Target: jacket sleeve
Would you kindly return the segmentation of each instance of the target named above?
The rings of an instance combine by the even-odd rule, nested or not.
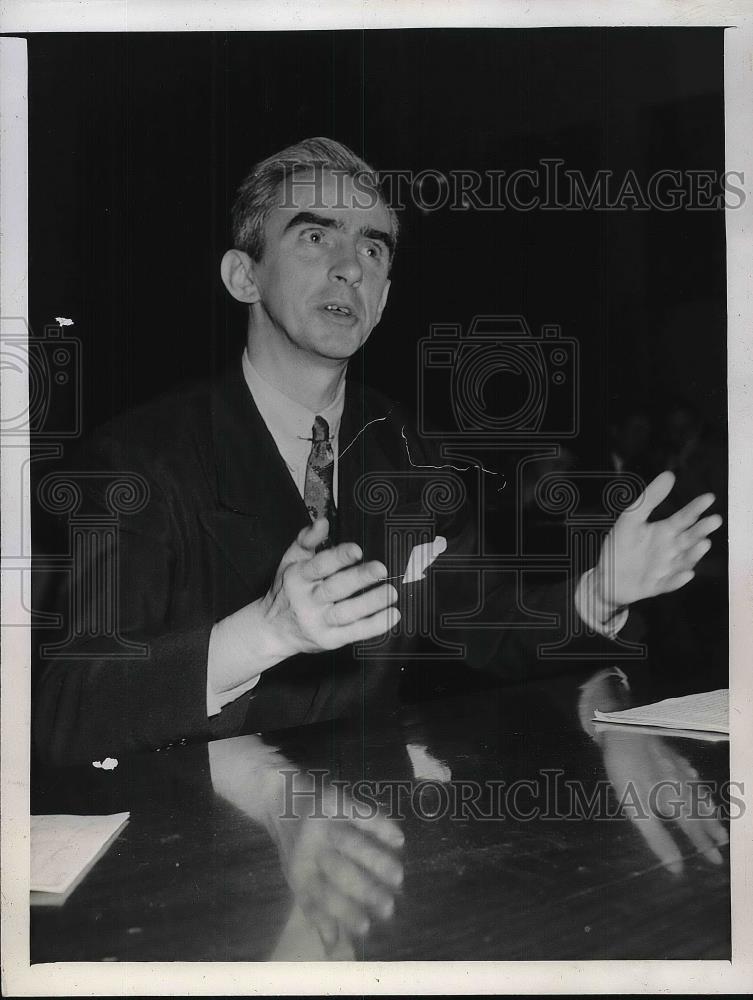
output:
[[[540,558],[531,560],[530,567],[511,559],[511,569],[498,568],[482,572],[483,550],[493,553],[480,537],[478,512],[480,508],[478,478],[487,472],[447,464],[433,445],[416,436],[411,439],[412,464],[430,468],[451,470],[447,473],[463,478],[465,502],[438,524],[438,531],[448,539],[447,560],[440,557],[420,599],[433,601],[434,607],[423,618],[434,623],[438,640],[462,647],[465,664],[514,680],[554,674],[583,659],[611,661],[621,653],[619,642],[588,628],[580,619],[574,601],[579,575],[563,570],[542,572]],[[486,518],[515,516],[513,510],[504,508],[484,511]],[[467,556],[474,569],[463,570],[463,556]],[[451,620],[467,615],[466,624]],[[626,628],[619,638],[627,638],[631,630]]]
[[[45,763],[64,764],[91,761],[135,750],[160,748],[184,739],[227,735],[237,730],[245,715],[248,698],[241,698],[209,721],[206,706],[206,670],[212,615],[199,609],[191,620],[174,612],[174,590],[182,585],[175,575],[179,547],[187,543],[175,497],[160,482],[160,476],[112,440],[102,438],[80,456],[69,479],[82,493],[76,514],[58,517],[61,533],[70,533],[66,544],[73,558],[68,572],[35,573],[35,596],[41,610],[58,614],[62,623],[60,629],[37,628],[33,634],[33,738],[37,754]],[[116,539],[86,542],[84,535],[75,536],[75,525],[93,526],[112,518],[104,483],[120,469],[139,470],[148,497],[140,509],[119,518]]]

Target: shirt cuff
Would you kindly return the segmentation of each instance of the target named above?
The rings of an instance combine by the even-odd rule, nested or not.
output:
[[[231,617],[214,624],[210,636],[207,661],[206,705],[208,718],[219,714],[223,707],[254,688],[260,679],[260,674],[230,689],[220,692],[214,690],[211,680],[217,671],[213,667],[231,657],[238,655],[239,648],[243,649],[243,640],[241,634],[236,634],[237,630]]]
[[[213,790],[252,819],[261,822],[269,829],[274,826],[274,820],[285,812],[285,770],[293,766],[276,747],[265,743],[258,735],[246,735],[233,738],[211,741],[208,745],[209,769]]]
[[[574,601],[577,612],[586,625],[593,631],[609,638],[615,638],[627,622],[629,611],[627,607],[620,609],[606,620],[601,620],[596,614],[596,598],[593,587],[594,567],[582,576],[575,593]]]

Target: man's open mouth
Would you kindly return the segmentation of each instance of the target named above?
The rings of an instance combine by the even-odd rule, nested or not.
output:
[[[338,314],[347,317],[352,317],[356,314],[348,306],[337,304],[328,304],[323,307],[327,312]]]

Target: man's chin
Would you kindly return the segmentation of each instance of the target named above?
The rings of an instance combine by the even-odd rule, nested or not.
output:
[[[314,355],[320,362],[332,364],[333,366],[345,364],[359,351],[359,346],[350,351],[342,351],[338,352],[332,351],[317,351]]]
[[[361,337],[359,332],[353,331],[345,335],[341,331],[336,335],[331,335],[318,338],[316,342],[312,347],[312,353],[322,359],[340,363],[348,361],[361,347],[365,339]]]

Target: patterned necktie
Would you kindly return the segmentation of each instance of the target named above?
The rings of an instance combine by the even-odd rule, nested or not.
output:
[[[308,458],[305,478],[304,501],[312,520],[325,515],[330,523],[330,531],[327,545],[332,544],[332,537],[334,533],[336,512],[333,495],[334,454],[329,436],[329,425],[323,417],[316,416],[312,431],[312,447]]]

